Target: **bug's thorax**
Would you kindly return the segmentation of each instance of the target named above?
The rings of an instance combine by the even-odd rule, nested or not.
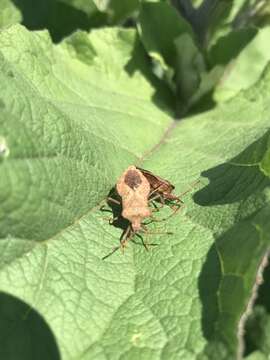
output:
[[[147,200],[148,196],[150,192],[150,185],[148,181],[140,171],[134,166],[129,166],[126,171],[122,174],[116,185],[117,191],[122,198],[127,196],[134,195],[139,195],[143,198]]]

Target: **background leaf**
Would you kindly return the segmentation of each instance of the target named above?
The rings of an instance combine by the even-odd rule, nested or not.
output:
[[[192,29],[185,19],[182,18],[173,7],[166,3],[161,2],[157,3],[142,3],[138,21],[139,21],[139,31],[143,43],[148,53],[155,58],[162,60],[169,66],[174,67],[176,58],[176,51],[174,41],[180,35],[185,33],[192,34]]]
[[[134,30],[107,29],[75,34],[60,45],[53,45],[46,32],[30,32],[20,26],[15,26],[0,33],[0,82],[5,85],[0,88],[0,170],[2,175],[0,182],[0,290],[26,303],[38,313],[50,328],[63,359],[118,359],[122,358],[173,359],[179,358],[226,359],[235,358],[238,346],[236,334],[241,316],[245,311],[261,258],[269,246],[269,186],[269,98],[270,72],[269,68],[254,86],[213,110],[180,122],[171,119],[170,92],[152,74]],[[103,258],[118,244],[122,230],[108,224],[99,208],[122,171],[131,163],[136,163],[171,181],[176,187],[176,193],[182,192],[201,175],[201,184],[185,197],[186,208],[166,222],[154,224],[152,229],[172,231],[173,235],[157,235],[145,240],[159,244],[147,253],[142,246],[130,243],[124,255],[118,251],[103,262]],[[169,214],[171,210],[164,208],[161,215]]]
[[[240,53],[243,48],[254,38],[258,31],[254,28],[244,28],[246,29],[234,30],[232,31],[225,36],[218,39],[218,41],[210,48],[208,56],[209,61],[212,66],[218,64],[222,64],[226,65]]]
[[[0,0],[0,6],[1,10],[0,15],[0,29],[3,27],[15,24],[21,21],[22,19],[21,13],[20,12],[16,7],[11,0]]]
[[[177,115],[185,113],[189,107],[199,100],[202,96],[211,91],[217,80],[213,81],[210,79],[216,77],[207,74],[205,60],[202,53],[195,40],[195,35],[190,25],[182,16],[178,14],[175,8],[165,3],[143,3],[140,12],[138,20],[138,29],[141,40],[147,52],[162,69],[157,75],[165,80],[171,87],[175,94],[176,98]]]
[[[117,0],[108,0],[102,1],[98,0],[94,0],[95,3],[100,10],[105,11],[108,15],[108,20],[111,24],[114,23],[118,23],[125,20],[130,16],[137,10],[139,9],[139,5],[140,1],[138,0],[124,0],[120,2]]]
[[[268,44],[270,33],[270,27],[266,27],[259,30],[255,37],[250,42],[246,47],[236,58],[231,61],[223,75],[217,88],[214,95],[215,100],[220,101],[224,101],[233,96],[242,89],[246,89],[256,82],[261,75],[264,69],[270,60],[270,50]]]
[[[268,354],[269,356],[270,349],[269,328],[270,324],[269,319],[269,315],[266,311],[262,306],[257,305],[254,309],[253,312],[248,320],[247,325],[247,332],[249,339],[247,339],[252,349],[248,349],[249,351],[259,349],[264,354],[267,359]]]
[[[121,2],[114,0],[107,0],[103,1],[99,0],[40,0],[37,2],[30,0],[0,0],[3,4],[4,10],[1,16],[5,18],[8,23],[15,23],[22,22],[27,28],[31,30],[48,29],[53,40],[58,42],[78,29],[87,30],[98,27],[122,23],[128,20],[139,7],[139,0],[121,0]]]

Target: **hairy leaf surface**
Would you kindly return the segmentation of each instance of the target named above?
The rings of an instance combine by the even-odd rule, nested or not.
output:
[[[6,308],[1,314],[11,314],[5,321],[14,323],[16,329],[41,328],[51,332],[51,359],[77,359],[234,359],[238,349],[237,334],[240,319],[246,308],[259,264],[270,242],[269,218],[270,214],[270,132],[269,127],[270,95],[270,70],[266,71],[254,86],[211,111],[176,123],[170,115],[170,94],[151,74],[151,70],[133,30],[108,29],[75,34],[60,45],[53,45],[46,32],[29,32],[20,26],[15,26],[0,33],[0,204],[0,287]],[[102,260],[118,244],[122,229],[110,225],[99,208],[124,169],[134,163],[170,180],[176,187],[176,194],[192,188],[183,198],[186,206],[168,221],[152,224],[151,231],[171,231],[173,235],[160,234],[142,235],[145,241],[156,243],[148,253],[141,244],[129,243],[124,255],[119,251]],[[2,349],[3,358],[8,359],[16,333],[12,332]],[[21,359],[37,358],[34,353],[29,355],[26,341],[22,341],[25,353]],[[157,216],[170,215],[170,209],[163,208]],[[37,344],[43,337],[36,331]],[[199,177],[201,183],[192,185]]]

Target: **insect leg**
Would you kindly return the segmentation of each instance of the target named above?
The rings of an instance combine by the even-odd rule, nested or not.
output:
[[[154,208],[150,210],[152,211],[150,212],[158,212],[160,208],[160,206],[159,208],[155,202],[151,200],[152,201],[148,201],[148,205],[153,205]]]
[[[120,246],[122,250],[123,254],[124,253],[124,249],[126,246],[127,242],[131,239],[134,234],[134,232],[132,230],[131,225],[129,225],[124,232],[120,242]]]
[[[141,239],[143,245],[147,252],[148,250],[149,252],[149,249],[148,242],[145,242],[142,236]]]
[[[120,216],[115,216],[117,217],[103,217],[103,221],[104,220],[108,221],[110,225],[111,225],[120,218],[118,217]]]
[[[111,202],[117,204],[117,205],[121,205],[121,202],[113,198],[109,197],[107,198],[107,202]]]
[[[161,183],[159,186],[155,188],[150,192],[149,197],[151,197],[154,193],[158,192],[159,188],[163,185]]]
[[[164,198],[161,194],[157,193],[154,197],[150,198],[150,196],[148,202],[154,205],[154,206],[156,210],[153,211],[159,211],[159,209],[161,209],[165,204]],[[159,200],[161,202],[161,206],[158,207],[155,202],[155,200]]]
[[[121,237],[120,245],[116,247],[114,247],[112,251],[108,254],[103,257],[102,260],[104,260],[113,254],[118,250],[121,248],[123,253],[124,253],[124,248],[129,239],[133,236],[133,233],[131,231],[131,226],[129,225]]]
[[[161,219],[156,219],[155,217],[154,221],[157,222],[162,222],[167,220],[174,215],[179,211],[183,209],[185,206],[185,205],[182,201],[180,205],[179,203],[175,208],[171,207],[171,209],[173,209],[172,213],[166,217]]]

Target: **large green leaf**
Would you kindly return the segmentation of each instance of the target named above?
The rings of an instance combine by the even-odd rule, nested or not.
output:
[[[17,347],[21,360],[37,359],[37,353],[29,353],[29,341],[39,342],[45,336],[53,359],[59,358],[57,346],[62,359],[196,359],[233,359],[237,349],[236,333],[240,318],[245,311],[261,258],[269,244],[270,187],[269,150],[270,71],[253,87],[212,111],[177,123],[169,115],[169,94],[152,76],[143,52],[132,30],[109,29],[75,34],[61,45],[53,46],[46,32],[30,32],[16,25],[0,34],[0,152],[0,288],[5,306],[0,315],[9,313],[12,324],[30,336]],[[179,194],[201,175],[201,184],[185,197],[186,208],[166,222],[154,224],[152,229],[172,231],[173,235],[153,235],[148,240],[160,244],[147,253],[142,246],[130,243],[124,255],[120,251],[102,260],[118,244],[122,230],[108,224],[99,208],[122,171],[131,163],[137,163],[171,180]],[[11,359],[17,349],[12,346],[21,335],[10,331],[10,336],[3,339],[4,327],[0,327],[2,359]],[[30,329],[44,328],[40,334],[33,334]],[[170,209],[163,208],[160,217],[170,213]],[[26,311],[24,302],[31,307]]]

